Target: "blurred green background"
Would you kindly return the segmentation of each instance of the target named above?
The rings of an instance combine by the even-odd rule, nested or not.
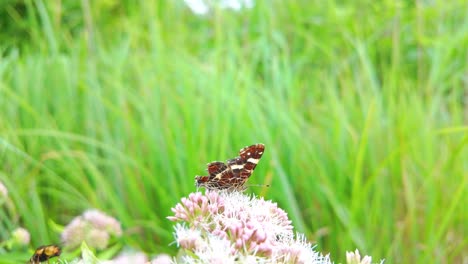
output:
[[[31,247],[58,242],[60,238],[51,223],[63,225],[87,208],[97,208],[120,220],[125,230],[124,243],[153,254],[165,252],[174,255],[178,249],[172,242],[173,224],[165,218],[180,198],[196,190],[193,176],[204,174],[206,162],[233,158],[240,148],[255,143],[265,143],[265,154],[250,180],[249,184],[271,184],[271,188],[253,187],[247,190],[278,202],[288,213],[295,227],[317,245],[317,250],[329,254],[335,262],[344,262],[346,250],[360,249],[362,254],[372,255],[375,261],[384,258],[390,263],[465,263],[468,259],[468,183],[468,5],[463,1],[313,1],[257,1],[253,8],[240,11],[214,9],[206,16],[194,15],[183,1],[119,1],[3,0],[0,5],[0,180],[8,189],[11,203],[0,208],[0,241],[6,239],[14,227],[23,226],[31,232]]]

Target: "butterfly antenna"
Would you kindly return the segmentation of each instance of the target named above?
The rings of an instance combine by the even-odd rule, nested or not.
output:
[[[251,185],[246,186],[248,187],[271,187],[271,185],[269,184],[255,184]]]

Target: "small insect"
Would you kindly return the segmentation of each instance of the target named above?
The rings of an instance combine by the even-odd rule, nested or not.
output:
[[[36,249],[33,256],[30,258],[29,262],[32,264],[39,264],[44,261],[48,261],[46,262],[49,263],[49,259],[58,256],[60,256],[61,252],[61,248],[56,245],[44,245],[46,246],[41,246]]]

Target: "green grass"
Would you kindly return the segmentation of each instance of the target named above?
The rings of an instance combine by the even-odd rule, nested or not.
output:
[[[238,13],[220,10],[208,17],[196,17],[179,1],[144,1],[137,5],[109,2],[111,6],[76,7],[61,14],[51,0],[26,5],[27,14],[23,19],[28,39],[13,45],[0,44],[3,55],[0,64],[0,179],[8,188],[12,205],[0,213],[0,242],[15,226],[23,226],[31,231],[33,245],[58,242],[60,236],[51,229],[51,221],[64,225],[87,208],[98,208],[119,219],[127,231],[124,243],[153,253],[167,252],[174,255],[177,247],[172,244],[172,223],[165,218],[180,198],[195,190],[193,176],[204,173],[206,162],[232,158],[242,146],[260,142],[266,144],[266,151],[250,182],[255,184],[271,183],[271,188],[250,188],[247,192],[256,192],[279,203],[288,213],[298,231],[303,232],[336,262],[344,261],[346,250],[360,249],[361,253],[387,259],[387,263],[460,263],[468,259],[467,200],[468,121],[468,62],[468,6],[462,1],[423,3],[357,1],[346,3],[315,1],[258,2],[254,10]],[[88,21],[83,14],[93,17]]]

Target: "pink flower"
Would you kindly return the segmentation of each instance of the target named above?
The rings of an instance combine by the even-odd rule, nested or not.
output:
[[[150,263],[153,264],[170,264],[174,263],[169,255],[165,254],[161,254],[152,259]]]
[[[216,214],[223,211],[224,207],[222,198],[215,192],[210,192],[205,195],[199,192],[191,193],[188,198],[182,198],[180,203],[171,209],[175,215],[171,217],[166,217],[172,221],[189,221],[194,223],[195,225],[199,223],[203,223],[205,218],[209,218],[212,214]]]
[[[85,221],[89,222],[95,228],[101,230],[105,230],[114,235],[119,236],[122,234],[122,231],[120,223],[114,218],[107,215],[98,210],[93,209],[95,210],[88,210],[83,213],[83,217]]]
[[[225,192],[207,191],[205,195],[198,193],[191,193],[188,198],[182,198],[181,202],[172,209],[175,215],[167,218],[173,221],[184,222],[176,226],[175,238],[178,245],[183,249],[192,253],[183,257],[184,263],[233,263],[242,259],[241,263],[253,263],[257,262],[268,263],[286,262],[291,263],[330,263],[329,259],[312,250],[312,246],[300,234],[294,238],[293,228],[286,212],[278,207],[276,203],[252,196],[248,196],[238,192]]]
[[[119,222],[115,219],[97,210],[88,210],[81,216],[76,217],[66,226],[61,235],[62,241],[66,247],[77,248],[84,240],[91,248],[101,249],[105,249],[108,245],[111,236],[119,236],[123,233]]]
[[[93,247],[101,250],[106,248],[109,242],[110,237],[109,233],[104,230],[100,230],[95,228],[90,228],[85,239],[90,247]]]
[[[134,252],[132,253],[123,253],[114,258],[114,259],[106,261],[102,261],[99,263],[106,264],[130,264],[128,263],[135,264],[144,264],[148,262],[148,258],[147,257],[144,253],[140,252]]]
[[[61,239],[63,242],[65,246],[72,248],[76,248],[80,245],[82,241],[85,241],[88,225],[83,219],[81,216],[78,216],[73,219],[64,229],[61,235]]]

